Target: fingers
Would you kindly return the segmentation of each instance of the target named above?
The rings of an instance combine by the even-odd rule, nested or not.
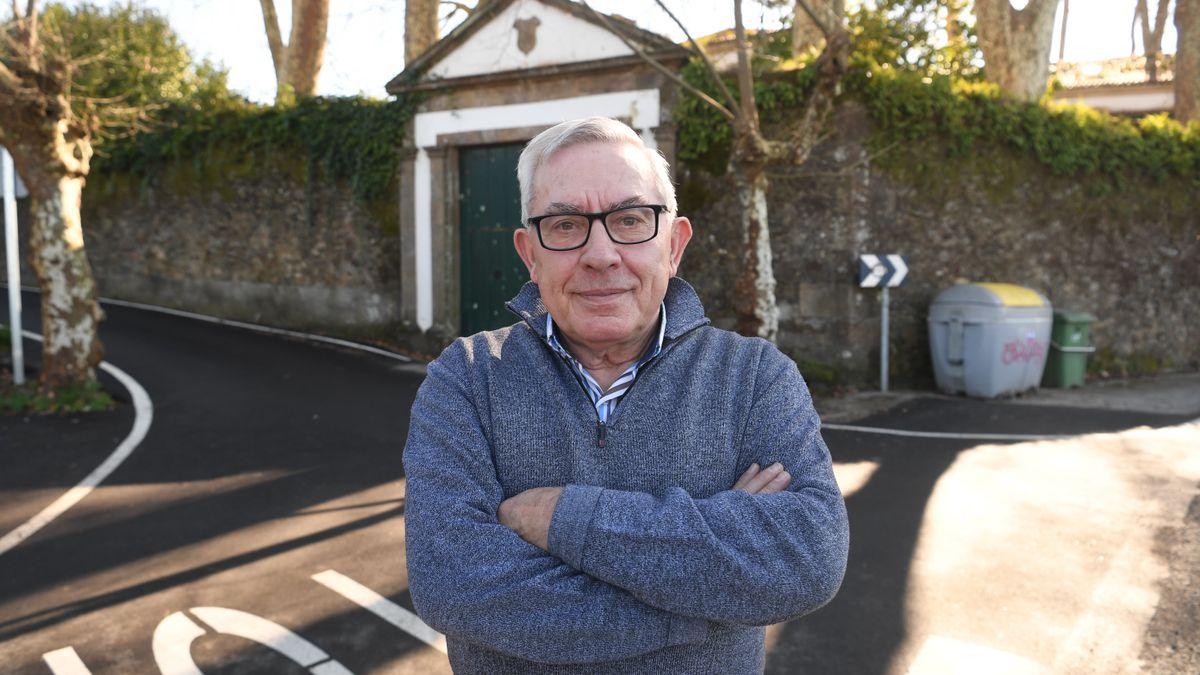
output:
[[[752,463],[748,469],[742,475],[731,489],[736,490],[743,489],[746,483],[748,483],[751,478],[758,473],[759,467],[757,463]]]
[[[760,494],[767,494],[780,492],[785,490],[791,484],[791,476],[787,471],[783,470],[778,473],[760,492]]]
[[[763,470],[758,470],[758,464],[752,464],[735,485],[733,489],[742,489],[751,494],[780,492],[791,483],[791,475],[784,470],[782,464],[777,462]]]

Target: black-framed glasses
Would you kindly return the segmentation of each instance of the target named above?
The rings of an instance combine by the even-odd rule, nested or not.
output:
[[[551,214],[529,218],[527,222],[537,230],[540,244],[548,250],[561,251],[573,250],[585,246],[590,236],[592,222],[599,219],[611,240],[619,244],[640,244],[655,238],[658,232],[659,215],[667,209],[664,205],[634,205],[597,213],[573,213]]]

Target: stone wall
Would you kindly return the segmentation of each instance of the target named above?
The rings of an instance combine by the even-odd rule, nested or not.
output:
[[[277,171],[227,178],[199,173],[186,161],[150,178],[153,187],[145,187],[124,175],[90,177],[84,196],[83,216],[88,253],[103,295],[272,325],[333,331],[349,335],[391,337],[398,324],[399,253],[395,222],[356,199],[348,187],[323,179],[313,167],[294,167],[281,161]],[[395,212],[392,201],[383,207],[389,216]]]
[[[949,160],[939,147],[915,144],[891,147],[883,157],[872,157],[866,145],[871,129],[869,117],[855,105],[838,112],[837,131],[802,169],[778,166],[770,172],[769,212],[781,322],[778,342],[814,383],[878,386],[880,290],[858,289],[855,277],[859,253],[903,253],[912,265],[907,285],[891,291],[890,374],[897,386],[933,386],[926,325],[929,303],[939,291],[961,280],[1009,282],[1033,287],[1048,297],[1056,308],[1089,311],[1098,317],[1093,336],[1099,351],[1091,360],[1096,367],[1129,373],[1200,366],[1200,197],[1169,185],[1135,184],[1117,192],[1095,197],[1093,184],[1054,175],[1034,160],[1002,149]],[[696,232],[679,274],[696,285],[717,325],[733,326],[728,290],[736,272],[736,200],[730,179],[684,170],[680,177],[681,211],[692,218]]]

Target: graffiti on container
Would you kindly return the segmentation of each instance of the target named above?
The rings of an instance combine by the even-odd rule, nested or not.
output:
[[[1007,365],[1019,362],[1027,363],[1036,359],[1041,359],[1045,352],[1045,346],[1037,340],[1035,335],[1031,334],[1022,339],[1018,338],[1004,344],[1002,355],[1003,364]]]

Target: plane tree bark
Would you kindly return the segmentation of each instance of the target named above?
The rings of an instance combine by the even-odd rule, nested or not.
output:
[[[1176,0],[1174,20],[1177,32],[1177,48],[1174,68],[1175,116],[1180,121],[1189,122],[1200,118],[1200,3],[1195,0]]]
[[[316,94],[316,88],[323,62],[329,15],[329,0],[292,0],[291,24],[288,42],[283,41],[273,0],[260,0],[266,33],[277,80],[276,103],[292,102],[298,97],[312,96]]]
[[[95,380],[95,367],[103,357],[103,347],[96,330],[104,315],[97,301],[97,289],[86,253],[80,211],[83,187],[90,169],[92,138],[99,127],[99,117],[85,110],[81,115],[72,108],[71,92],[72,63],[60,54],[47,51],[39,34],[38,0],[29,0],[23,13],[14,0],[12,8],[13,17],[0,31],[0,144],[7,148],[30,194],[32,218],[29,228],[31,261],[41,293],[41,311],[44,340],[39,386],[46,392]]]
[[[1055,14],[1059,0],[1032,0],[1021,10],[1014,9],[1010,0],[975,0],[976,32],[979,45],[985,61],[984,74],[986,79],[996,84],[1011,97],[1025,101],[1036,101],[1045,93],[1049,72],[1049,56],[1052,42]]]

